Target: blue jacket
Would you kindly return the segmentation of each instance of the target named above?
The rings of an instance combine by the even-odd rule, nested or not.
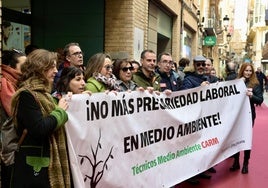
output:
[[[182,83],[181,91],[182,90],[189,89],[197,87],[199,87],[203,81],[209,81],[207,76],[203,75],[199,75],[193,72],[186,72],[186,74]]]
[[[128,85],[121,80],[117,80],[116,82],[118,86],[118,90],[116,91],[121,92],[131,90],[131,91],[135,91],[138,87],[138,85],[133,81],[131,79],[128,83]]]
[[[173,70],[170,71],[170,75],[169,76],[165,73],[161,73],[158,68],[156,71],[160,76],[161,77],[160,84],[160,89],[161,87],[160,91],[164,91],[164,90],[168,89],[172,91],[178,91],[180,89],[182,82],[178,74]]]

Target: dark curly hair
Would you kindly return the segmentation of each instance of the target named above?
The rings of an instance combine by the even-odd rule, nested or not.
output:
[[[117,79],[120,79],[120,74],[121,66],[124,62],[127,66],[127,64],[130,64],[132,68],[132,62],[126,59],[116,59],[113,64],[113,74],[115,75]]]
[[[27,56],[24,53],[17,50],[4,50],[2,53],[2,63],[5,65],[7,65],[11,67],[12,68],[16,69],[16,66],[18,62],[18,58],[22,56]]]
[[[74,66],[70,66],[68,67],[64,67],[62,71],[61,75],[56,85],[56,90],[61,93],[68,93],[66,92],[70,91],[69,84],[71,80],[77,76],[84,75],[83,71],[79,68]]]

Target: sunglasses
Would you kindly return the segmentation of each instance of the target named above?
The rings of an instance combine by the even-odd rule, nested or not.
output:
[[[124,67],[120,69],[124,72],[127,72],[129,69],[129,71],[133,71],[134,69],[135,68],[131,66],[129,67]]]
[[[111,69],[113,69],[113,65],[107,65],[103,67],[108,71]]]
[[[205,67],[206,66],[205,62],[202,63],[200,62],[195,64],[197,65],[195,66],[200,67],[200,66]]]

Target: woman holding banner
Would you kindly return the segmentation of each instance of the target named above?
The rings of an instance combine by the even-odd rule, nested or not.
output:
[[[262,87],[259,83],[255,73],[253,65],[250,63],[243,63],[240,69],[238,74],[238,78],[242,78],[245,82],[246,85],[248,89],[247,90],[246,95],[249,96],[251,109],[252,113],[252,126],[254,125],[254,121],[256,117],[255,104],[261,104],[263,101]],[[250,154],[251,150],[245,150],[244,153],[244,159],[243,163],[242,174],[247,174],[248,172],[248,165],[250,157]],[[235,171],[240,169],[239,158],[239,152],[233,156],[234,158],[234,162],[231,168],[230,167],[230,171]]]
[[[134,68],[131,62],[125,59],[116,59],[114,63],[113,74],[116,76],[117,80],[116,82],[118,86],[118,90],[116,90],[120,92],[125,91],[132,91],[137,90],[138,86],[133,80],[132,82],[132,77],[134,69]]]
[[[56,92],[52,94],[53,96],[54,97],[59,99],[68,94],[68,97],[71,97],[71,94],[79,94],[86,93],[91,94],[91,92],[89,91],[85,91],[85,86],[84,75],[83,71],[79,68],[74,66],[71,66],[63,68],[61,75],[56,85]]]
[[[85,72],[86,88],[86,89],[94,93],[116,90],[117,90],[116,79],[116,78],[112,73],[113,67],[111,59],[109,55],[102,53],[98,53],[89,58]]]
[[[38,49],[29,54],[29,55],[21,68],[22,74],[20,82],[20,88],[17,90],[12,99],[12,111],[14,116],[14,120],[17,130],[19,136],[23,134],[24,138],[20,147],[15,156],[15,160],[14,169],[11,178],[11,187],[38,187],[42,188],[57,187],[71,187],[69,164],[67,152],[67,146],[64,125],[68,119],[66,111],[68,107],[68,101],[64,98],[60,99],[56,105],[50,93],[52,88],[53,81],[57,72],[56,64],[57,60],[57,54],[43,49]]]

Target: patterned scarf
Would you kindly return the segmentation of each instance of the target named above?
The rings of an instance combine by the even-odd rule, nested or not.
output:
[[[50,137],[49,144],[50,142],[50,163],[48,168],[49,178],[51,188],[71,188],[69,166],[67,152],[66,138],[64,126],[62,127],[53,132],[53,133]],[[50,88],[44,85],[40,79],[36,78],[30,78],[24,82],[22,86],[16,93],[12,101],[12,108],[14,109],[18,101],[20,91],[31,90],[35,95],[35,99],[38,100],[41,107],[41,110],[44,116],[48,116],[51,112],[56,106],[50,93]]]
[[[103,74],[98,73],[94,73],[93,76],[96,80],[106,85],[107,87],[107,89],[112,90],[116,90],[118,89],[118,85],[116,83],[116,78],[112,73],[111,77],[108,78],[108,77],[101,75]]]

